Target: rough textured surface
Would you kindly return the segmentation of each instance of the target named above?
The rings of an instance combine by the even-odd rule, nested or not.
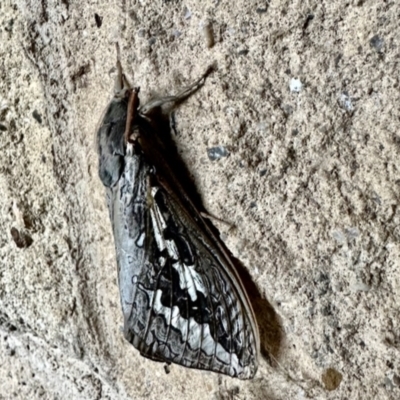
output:
[[[249,2],[245,1],[118,1],[111,3],[32,0],[0,1],[0,218],[0,398],[159,399],[289,399],[304,398],[327,399],[360,398],[396,399],[400,397],[400,267],[399,157],[400,147],[398,1]],[[174,92],[197,78],[212,61],[218,66],[203,89],[177,111],[177,144],[210,213],[235,223],[236,229],[217,224],[228,247],[241,260],[264,297],[270,302],[283,327],[284,337],[274,359],[264,360],[254,381],[246,382],[173,366],[167,376],[162,365],[143,359],[122,337],[113,243],[102,187],[98,178],[94,140],[95,127],[112,93],[115,70],[115,40],[121,44],[123,65],[134,84],[142,87],[142,97]],[[224,145],[230,155],[217,161],[209,160],[206,149]],[[269,319],[260,306],[257,317]]]

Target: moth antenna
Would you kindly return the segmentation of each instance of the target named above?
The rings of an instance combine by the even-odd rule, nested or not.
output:
[[[117,76],[115,86],[115,91],[118,92],[123,90],[123,74],[121,62],[120,57],[120,49],[118,41],[116,44],[117,60]]]
[[[132,86],[131,86],[124,73],[123,74],[123,70],[121,62],[121,56],[120,47],[118,42],[116,42],[117,62],[116,64],[117,68],[117,74],[115,86],[115,93],[124,93],[126,89],[131,89]]]

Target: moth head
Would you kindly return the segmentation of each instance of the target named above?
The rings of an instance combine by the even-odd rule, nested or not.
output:
[[[137,94],[140,89],[132,88],[129,82],[123,72],[120,57],[120,50],[117,43],[117,73],[114,92],[114,97],[108,105],[103,114],[96,131],[96,145],[99,158],[99,175],[101,180],[106,187],[112,187],[119,179],[124,165],[123,160],[127,138],[126,131],[127,119],[132,112],[129,115],[129,107],[134,110],[138,109],[139,103]],[[130,106],[132,94],[136,95],[137,103]]]

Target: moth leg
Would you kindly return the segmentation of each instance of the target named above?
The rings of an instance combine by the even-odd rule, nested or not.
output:
[[[171,112],[169,118],[170,131],[174,133],[175,136],[178,136],[178,132],[176,128],[175,112]]]
[[[167,103],[173,103],[178,104],[186,99],[202,87],[205,81],[209,74],[213,71],[213,67],[211,65],[206,71],[199,79],[183,90],[176,95],[168,96],[152,100],[143,106],[140,112],[143,116],[145,116],[150,113],[153,109],[160,107]]]
[[[228,221],[224,220],[220,218],[205,212],[203,212],[201,211],[200,213],[202,217],[203,217],[209,220],[213,221],[217,221],[226,225],[230,228],[234,228],[232,227],[236,226],[232,223]]]

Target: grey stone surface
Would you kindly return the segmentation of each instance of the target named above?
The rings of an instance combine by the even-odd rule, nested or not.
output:
[[[399,3],[395,1],[250,2],[246,1],[98,1],[2,0],[0,8],[0,399],[306,399],[400,399],[400,268],[399,157],[400,153],[399,36]],[[93,133],[113,90],[116,40],[121,45],[123,65],[131,81],[140,86],[143,100],[157,94],[173,93],[193,81],[214,61],[217,69],[203,88],[176,112],[177,144],[210,213],[235,224],[236,230],[215,221],[229,249],[242,262],[265,299],[272,305],[283,327],[284,339],[270,361],[263,359],[254,381],[243,382],[214,374],[172,366],[167,376],[162,365],[143,359],[123,338],[113,243],[102,186],[98,178]],[[220,145],[229,148],[229,156],[211,163],[206,149]],[[300,81],[302,89],[291,92],[289,83]],[[205,24],[212,24],[213,46],[210,40]]]

